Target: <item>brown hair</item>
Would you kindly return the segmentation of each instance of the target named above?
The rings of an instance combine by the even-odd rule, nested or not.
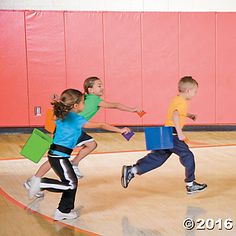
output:
[[[51,103],[53,106],[54,114],[57,118],[62,119],[64,119],[73,108],[74,104],[78,103],[82,100],[84,95],[79,90],[73,89],[67,89],[63,91],[59,99],[54,98],[54,99]]]
[[[89,94],[88,88],[92,88],[96,80],[101,80],[97,77],[88,77],[84,82],[84,89],[85,93]]]
[[[189,89],[193,87],[193,86],[197,86],[198,88],[198,83],[194,78],[193,80],[192,76],[185,76],[181,78],[178,84],[178,91],[181,92],[185,92],[187,88],[188,89]]]

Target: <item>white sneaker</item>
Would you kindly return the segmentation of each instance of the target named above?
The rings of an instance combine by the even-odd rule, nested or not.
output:
[[[84,177],[82,173],[80,171],[77,165],[74,165],[72,164],[73,169],[77,177],[80,179]]]
[[[26,189],[27,190],[29,190],[31,185],[30,183],[31,179],[30,178],[28,179],[27,180],[23,185]],[[42,191],[40,191],[34,195],[36,196],[34,197],[39,198],[43,198],[44,196],[44,192]]]
[[[39,177],[33,176],[30,181],[30,186],[28,194],[29,194],[29,198],[32,199],[40,190],[40,186],[41,178]]]
[[[54,220],[58,221],[59,220],[65,220],[74,219],[80,216],[79,215],[76,211],[71,210],[69,213],[64,213],[60,211],[57,209],[54,215]]]

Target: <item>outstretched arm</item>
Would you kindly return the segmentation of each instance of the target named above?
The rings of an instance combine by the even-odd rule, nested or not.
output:
[[[125,133],[125,134],[130,132],[130,129],[126,127],[122,128],[118,128],[114,126],[110,125],[106,123],[92,122],[89,121],[82,127],[87,128],[97,128],[106,130],[115,132],[120,133]]]
[[[122,111],[135,112],[141,112],[142,110],[137,107],[129,107],[125,105],[124,104],[111,102],[101,101],[99,104],[100,107],[104,108],[113,109],[117,109]]]

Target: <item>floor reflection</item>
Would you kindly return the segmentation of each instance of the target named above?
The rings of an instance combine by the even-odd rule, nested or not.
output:
[[[195,219],[201,218],[205,218],[201,216],[206,213],[206,210],[202,208],[198,207],[190,206],[188,206],[186,212],[186,214],[185,219],[189,218],[195,221],[197,220]],[[185,236],[193,236],[197,235],[195,233],[195,229],[191,230],[185,230]]]
[[[126,216],[122,218],[122,228],[123,236],[164,236],[161,234],[157,230],[153,229],[155,230],[140,228],[135,226],[130,223],[128,217],[127,218]]]

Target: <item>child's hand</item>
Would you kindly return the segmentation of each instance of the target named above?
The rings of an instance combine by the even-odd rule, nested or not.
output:
[[[133,110],[133,112],[138,112],[139,113],[143,111],[140,107],[134,107]]]
[[[182,133],[178,134],[178,136],[179,140],[184,141],[186,140],[186,138],[184,134]]]
[[[189,114],[188,117],[194,121],[197,119],[197,115],[193,114]]]
[[[132,131],[128,128],[126,127],[125,127],[121,129],[120,128],[120,132],[126,134]]]

